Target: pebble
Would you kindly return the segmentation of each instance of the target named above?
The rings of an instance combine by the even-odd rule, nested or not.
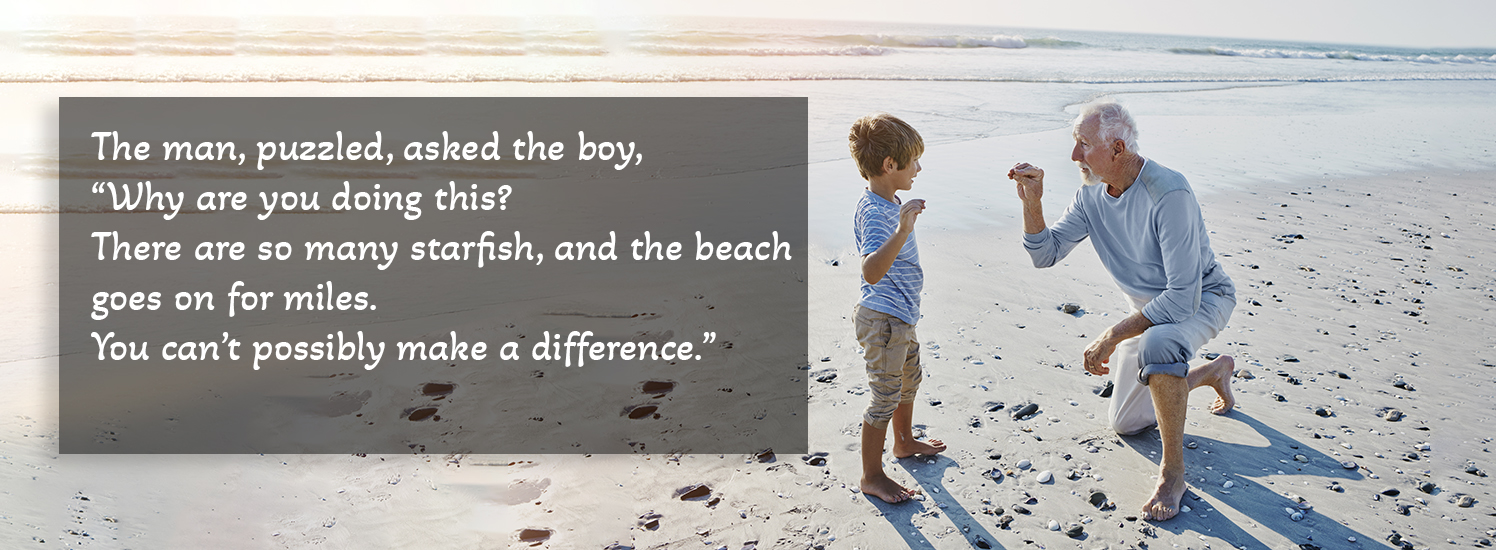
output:
[[[1079,310],[1080,306],[1074,303],[1065,303],[1058,308],[1063,312],[1068,314],[1072,314]]]
[[[1048,523],[1048,529],[1052,531],[1056,531],[1060,530],[1060,524],[1057,520],[1051,519]]]
[[[1475,502],[1474,497],[1469,495],[1464,495],[1458,498],[1457,504],[1459,507],[1468,508],[1472,507]]]
[[[1078,538],[1084,533],[1084,529],[1082,525],[1078,524],[1071,524],[1065,531],[1065,535],[1072,538]]]
[[[1229,489],[1233,488],[1235,484],[1234,483],[1234,482],[1229,480],[1224,483],[1223,483],[1222,487],[1225,489]]]
[[[1053,478],[1052,471],[1045,470],[1038,474],[1036,480],[1040,483],[1049,483]]]
[[[1031,462],[1027,459],[1021,459],[1017,464],[1018,469],[1027,469],[1031,466]]]
[[[1294,456],[1294,460],[1299,462],[1303,462],[1307,463],[1309,460],[1305,455],[1299,454]]]
[[[1250,380],[1255,378],[1254,374],[1251,371],[1244,369],[1237,371],[1234,375],[1235,377],[1246,380]]]
[[[1013,412],[1012,418],[1016,420],[1022,419],[1036,413],[1039,409],[1037,404],[1030,403],[1020,408]]]
[[[1299,512],[1294,512],[1290,517],[1294,522],[1300,521],[1304,518],[1303,514]]]
[[[1401,410],[1395,409],[1389,409],[1385,414],[1384,419],[1389,422],[1396,422],[1402,419],[1404,415]]]
[[[1380,491],[1380,494],[1388,496],[1396,497],[1400,494],[1400,490],[1394,487],[1387,487]]]
[[[1419,490],[1425,493],[1432,494],[1437,490],[1437,486],[1431,482],[1425,481],[1418,486]]]
[[[1321,407],[1317,407],[1314,412],[1318,416],[1323,417],[1327,417],[1331,416],[1331,412],[1327,408]]]
[[[1359,466],[1353,461],[1349,460],[1345,460],[1340,463],[1344,469],[1353,470]]]

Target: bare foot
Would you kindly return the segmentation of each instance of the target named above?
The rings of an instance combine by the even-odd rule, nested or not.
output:
[[[1234,372],[1234,359],[1227,355],[1221,355],[1207,366],[1215,370],[1210,385],[1217,392],[1217,398],[1209,410],[1214,414],[1223,415],[1231,411],[1235,405],[1235,400],[1231,390],[1231,383]]]
[[[1183,470],[1177,474],[1169,475],[1161,473],[1158,485],[1151,499],[1143,506],[1142,512],[1143,518],[1160,521],[1171,519],[1179,512],[1181,500],[1186,488],[1186,484],[1183,480]]]
[[[947,447],[942,441],[935,439],[929,439],[928,442],[914,440],[906,444],[895,443],[892,450],[895,457],[901,459],[916,455],[924,455],[929,456],[937,454],[944,451]]]
[[[872,479],[865,477],[861,479],[860,488],[863,493],[877,497],[888,503],[900,503],[908,500],[918,491],[911,491],[898,484],[886,475],[880,473],[876,478]]]

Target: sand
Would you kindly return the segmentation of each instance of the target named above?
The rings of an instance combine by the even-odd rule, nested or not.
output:
[[[1489,329],[1496,298],[1496,211],[1486,191],[1496,172],[1421,172],[1349,178],[1303,178],[1254,189],[1217,189],[1200,199],[1214,249],[1238,287],[1238,306],[1227,329],[1200,351],[1235,356],[1237,409],[1220,418],[1206,413],[1213,394],[1203,389],[1192,394],[1187,429],[1188,511],[1165,523],[1135,518],[1154,481],[1160,449],[1156,431],[1123,438],[1106,430],[1104,380],[1082,370],[1079,353],[1094,336],[1126,314],[1125,303],[1087,244],[1047,271],[1032,268],[1022,250],[1008,184],[980,188],[993,202],[949,201],[931,206],[919,234],[928,282],[920,333],[927,373],[916,411],[917,431],[943,439],[951,448],[937,459],[887,460],[889,474],[924,491],[924,499],[890,506],[857,493],[859,418],[865,403],[865,377],[849,317],[856,295],[856,257],[848,247],[813,247],[810,276],[811,455],[485,456],[441,455],[180,455],[60,456],[57,452],[55,325],[55,216],[0,215],[7,265],[0,282],[8,307],[0,386],[9,390],[0,433],[0,538],[8,548],[528,548],[1119,548],[1361,548],[1489,545],[1496,518],[1490,484],[1496,332]],[[1068,167],[1052,165],[1046,211],[1057,215],[1077,185]],[[1014,420],[1012,411],[1036,403],[1037,414]],[[942,225],[939,218],[978,220],[996,212],[989,221]],[[1066,302],[1081,306],[1073,315],[1057,309]],[[1084,529],[1075,539],[1064,533],[1073,523]]]

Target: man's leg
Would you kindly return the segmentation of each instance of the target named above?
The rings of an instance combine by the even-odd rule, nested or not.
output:
[[[1230,384],[1234,362],[1230,356],[1221,356],[1209,363],[1190,369],[1187,363],[1197,349],[1214,337],[1225,324],[1235,300],[1208,293],[1202,299],[1201,307],[1196,316],[1180,323],[1157,325],[1148,329],[1140,339],[1140,361],[1143,365],[1140,376],[1149,387],[1160,432],[1163,456],[1160,465],[1159,483],[1152,496],[1143,508],[1144,517],[1157,520],[1170,519],[1178,513],[1180,500],[1186,488],[1183,442],[1188,395],[1191,390],[1207,385],[1216,391],[1217,399],[1211,410],[1216,414],[1228,413],[1234,405]]]

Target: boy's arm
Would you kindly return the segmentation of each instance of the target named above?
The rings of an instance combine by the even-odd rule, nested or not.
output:
[[[863,256],[861,266],[863,279],[870,284],[875,284],[883,278],[891,268],[896,258],[912,231],[917,217],[924,209],[924,199],[913,199],[905,203],[900,209],[899,223],[894,233],[875,251]]]

